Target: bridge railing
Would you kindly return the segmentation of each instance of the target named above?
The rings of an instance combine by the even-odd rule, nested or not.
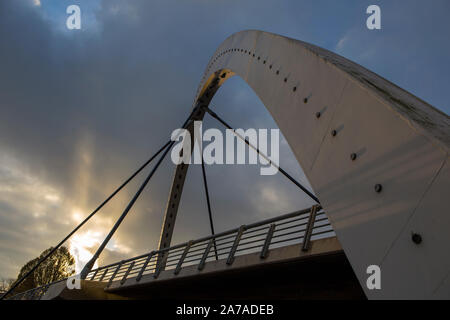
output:
[[[157,251],[153,251],[139,256],[94,269],[88,275],[86,279],[103,282],[108,282],[107,287],[114,281],[121,281],[122,285],[127,279],[135,278],[136,282],[140,281],[142,276],[152,274],[156,279],[162,270],[172,270],[176,275],[182,267],[196,265],[200,271],[207,262],[225,259],[227,264],[232,265],[235,257],[245,254],[259,252],[261,260],[268,256],[268,250],[289,245],[302,243],[302,249],[306,251],[311,240],[336,236],[325,214],[319,206],[313,207],[240,227],[225,232],[176,245],[172,247]],[[49,287],[67,279],[63,279],[58,281],[17,294],[7,299],[14,300],[38,300],[45,294]]]
[[[7,300],[40,300],[40,299],[47,291],[49,287],[55,284],[63,281],[67,281],[67,278],[65,278],[60,280],[38,287],[19,293],[7,298]]]
[[[114,281],[120,281],[122,285],[127,279],[135,278],[136,282],[140,281],[142,276],[151,274],[157,279],[162,270],[172,270],[176,275],[183,267],[196,265],[200,271],[207,262],[225,259],[228,265],[233,264],[235,256],[259,252],[261,260],[266,258],[270,249],[295,244],[303,243],[302,249],[307,252],[310,240],[335,236],[334,232],[325,214],[318,205],[313,207],[244,226],[214,235],[190,241],[164,249],[151,252],[92,270],[85,279],[89,280],[107,282],[107,287]]]

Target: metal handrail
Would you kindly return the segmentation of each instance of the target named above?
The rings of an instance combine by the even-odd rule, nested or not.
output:
[[[268,219],[251,224],[245,226],[248,229],[250,229],[281,220],[284,220],[289,218],[298,216],[304,214],[309,213],[311,209],[309,208],[290,213],[280,216]],[[235,233],[239,231],[239,227],[224,232],[209,236],[204,237],[193,241],[193,244],[195,244],[213,239],[218,239],[217,238]],[[155,252],[157,253],[162,253],[173,250],[183,248],[187,245],[189,241],[167,248],[164,248]],[[145,257],[149,256],[149,252],[141,255],[122,261],[125,263]],[[88,274],[90,274],[96,270],[100,270],[114,266],[121,262],[116,262],[93,270]]]
[[[205,262],[215,260],[215,252],[211,243],[216,242],[217,254],[220,259],[226,259],[228,264],[232,264],[236,256],[253,252],[259,252],[262,260],[268,256],[269,247],[278,247],[282,244],[302,243],[310,238],[319,236],[323,238],[334,236],[334,232],[326,216],[319,205],[316,204],[314,221],[310,221],[312,208],[305,209],[250,224],[212,235],[189,241],[167,248],[151,252],[100,267],[89,272],[86,278],[88,280],[106,282],[108,287],[116,280],[123,286],[127,279],[135,278],[136,283],[140,281],[143,275],[153,274],[153,278],[157,278],[162,270],[172,270],[176,276],[184,266],[197,264],[199,270],[203,269]],[[51,285],[68,279],[64,279],[17,294],[9,299],[35,298],[40,299]],[[165,260],[165,264],[158,265],[159,260]],[[306,232],[310,233],[305,241]],[[159,256],[166,257],[158,260]]]
[[[334,232],[320,205],[316,205],[316,215],[314,215],[314,222],[310,223],[309,218],[312,208],[305,209],[236,228],[223,232],[189,241],[170,247],[144,254],[125,260],[97,268],[88,274],[87,279],[106,282],[110,284],[114,281],[120,281],[121,286],[128,278],[135,277],[138,283],[144,275],[153,274],[153,278],[157,278],[162,270],[173,270],[174,274],[178,274],[183,266],[198,264],[199,269],[203,268],[204,263],[214,258],[215,252],[208,244],[212,241],[216,242],[218,256],[232,264],[236,255],[248,253],[252,251],[256,252],[260,249],[264,251],[260,258],[266,258],[270,245],[292,242],[301,243],[307,230],[307,225],[311,225],[310,238],[319,235],[323,237],[333,236]],[[165,265],[158,265],[158,255],[165,256]],[[271,232],[270,239],[267,244],[267,232]],[[320,228],[320,232],[313,231]],[[241,233],[238,240],[235,238]],[[276,226],[282,226],[279,230]]]
[[[42,286],[27,290],[28,291],[21,292],[12,296],[13,297],[6,297],[7,300],[22,300],[23,297],[28,297],[32,298],[26,300],[39,300],[47,291],[49,287],[55,284],[59,283],[63,281],[67,281],[67,278],[63,278],[65,279],[58,280]]]

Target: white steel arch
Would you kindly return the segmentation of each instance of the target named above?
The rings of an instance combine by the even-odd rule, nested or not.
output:
[[[193,106],[208,105],[218,88],[231,76],[237,75],[244,79],[260,98],[278,125],[303,169],[328,216],[340,242],[367,296],[372,299],[411,298],[450,298],[450,169],[449,165],[450,125],[449,117],[423,101],[357,64],[326,50],[300,41],[261,31],[250,30],[233,34],[222,43],[212,57],[202,78]],[[169,247],[187,167],[179,165],[176,170],[168,202],[161,234],[160,248]],[[381,290],[369,290],[366,285],[368,265],[379,265],[381,269]],[[412,234],[420,234],[422,241],[419,245],[412,241]],[[199,112],[197,119],[203,119],[203,112]]]

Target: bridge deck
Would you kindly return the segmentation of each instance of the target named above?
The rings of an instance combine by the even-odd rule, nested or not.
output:
[[[333,237],[312,241],[310,250],[306,252],[301,251],[301,244],[295,244],[270,250],[266,259],[261,259],[258,253],[254,253],[238,256],[232,265],[226,265],[226,259],[206,263],[204,269],[200,271],[193,265],[183,268],[176,276],[172,270],[162,271],[159,277],[155,279],[152,275],[146,275],[138,283],[134,277],[129,279],[123,284],[118,281],[113,282],[105,291],[121,296],[134,299],[146,299],[154,297],[176,299],[261,299],[265,298],[292,299],[346,299],[350,298],[365,299],[364,293],[336,238]]]
[[[234,272],[241,273],[255,267],[267,269],[293,262],[303,260],[308,257],[316,257],[326,254],[344,253],[324,212],[317,206],[262,221],[210,236],[180,244],[169,248],[156,251],[101,267],[90,272],[82,285],[90,292],[96,292],[92,296],[105,298],[105,294],[117,294],[116,298],[122,295],[130,296],[129,292],[161,283],[167,284],[173,280],[182,280],[200,278],[207,276],[221,277]],[[63,294],[75,298],[81,294],[72,291],[69,295],[64,280],[54,284],[50,284],[18,295],[12,298],[19,299],[62,298]],[[87,292],[81,292],[84,299]]]
[[[175,276],[189,275],[236,267],[245,264],[257,264],[277,259],[275,252],[269,253],[274,249],[297,244],[300,248],[289,257],[282,258],[295,258],[310,250],[310,241],[334,236],[334,232],[324,212],[320,210],[320,206],[313,206],[312,208],[298,211],[288,214],[241,227],[218,234],[199,239],[168,248],[155,251],[93,270],[88,275],[86,280],[108,282],[107,288],[114,288],[139,284],[139,283],[165,279]],[[246,256],[245,261],[239,256]],[[285,251],[289,251],[286,247]]]
[[[127,279],[123,284],[120,280],[112,282],[106,290],[110,292],[120,292],[123,288],[128,287],[134,288],[143,286],[147,287],[150,284],[157,282],[165,282],[188,277],[197,277],[201,275],[217,275],[218,273],[231,272],[242,269],[256,266],[260,266],[292,261],[308,257],[316,256],[324,254],[340,252],[342,251],[341,247],[336,237],[315,240],[311,242],[311,249],[308,251],[302,251],[301,244],[294,244],[269,250],[266,258],[262,259],[259,252],[251,253],[235,257],[233,264],[227,265],[227,259],[223,259],[216,261],[211,261],[207,262],[202,270],[199,270],[197,265],[193,265],[187,266],[181,269],[178,274],[175,274],[174,269],[161,271],[159,277],[155,278],[153,274],[149,274],[142,277],[141,281],[136,281],[136,277]]]
[[[270,250],[266,259],[262,259],[255,253],[238,256],[232,266],[227,265],[225,259],[206,263],[204,269],[200,271],[192,265],[181,269],[178,275],[174,275],[173,270],[162,271],[159,277],[155,279],[150,275],[145,275],[137,284],[134,278],[127,279],[123,286],[118,280],[114,282],[107,288],[107,282],[83,280],[80,290],[69,290],[63,283],[59,283],[49,289],[42,299],[153,299],[232,299],[361,299],[365,299],[364,293],[336,237],[313,240],[309,252],[301,251],[301,244],[295,244]]]

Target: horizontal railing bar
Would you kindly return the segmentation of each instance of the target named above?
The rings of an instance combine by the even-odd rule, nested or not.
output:
[[[288,230],[296,228],[303,226],[306,226],[307,224],[307,222],[303,222],[305,223],[302,223],[295,225],[282,228],[277,229],[275,232],[279,232],[278,233],[285,230]],[[305,229],[300,229],[303,230]]]
[[[244,233],[244,234],[248,234],[259,231],[267,229],[270,226],[268,225],[264,225],[266,226],[262,226],[261,228],[253,228],[249,230],[247,229]]]
[[[157,268],[151,268],[144,270],[145,271],[141,274],[144,275],[153,274],[156,269]]]
[[[309,213],[310,209],[311,208],[309,208],[297,211],[280,216],[268,219],[254,223],[246,225],[246,230],[250,229],[274,222],[286,219],[290,217],[294,217],[302,214]],[[239,227],[237,228],[220,233],[216,234],[213,236],[209,236],[195,240],[194,239],[194,243],[196,243],[208,240],[212,238],[217,238],[224,235],[228,235],[233,233],[237,233],[239,231]],[[186,242],[183,246],[187,244]]]
[[[116,277],[124,273],[125,273],[125,272],[127,268],[122,268],[122,266],[116,274]]]
[[[136,257],[124,260],[124,264],[125,263],[138,259],[145,258],[151,253],[147,253]],[[102,270],[108,268],[110,268],[118,264],[118,262],[104,266],[100,267],[91,271],[92,272],[96,271],[97,270],[101,271]]]
[[[203,252],[204,251],[206,247],[202,248],[200,248],[196,247],[198,248],[191,250],[193,249],[189,250],[189,253],[198,252]]]
[[[146,272],[154,270],[156,267],[157,266],[151,266],[149,267],[150,266],[146,267],[143,271],[142,274],[145,274]],[[139,274],[140,269],[136,269],[138,272]]]
[[[332,233],[333,232],[334,234],[334,230],[326,230],[324,231],[319,232],[311,234],[314,235],[318,235],[328,233]]]
[[[265,240],[265,238],[255,239],[249,238],[245,239],[249,241],[244,241],[240,242],[239,246],[240,246],[253,243],[260,242]]]
[[[179,258],[181,255],[182,254],[172,255],[169,254],[166,260],[166,262],[168,261],[175,260],[179,259]]]
[[[178,262],[174,261],[173,263],[167,264],[165,265],[167,270],[168,267],[176,266]]]
[[[311,208],[305,209],[293,212],[254,223],[246,225],[246,229],[243,235],[247,235],[247,234],[268,228],[269,227],[263,225],[279,222],[275,225],[280,225],[294,222],[295,219],[288,221],[281,221],[291,218],[297,217],[309,213]],[[198,247],[202,245],[206,245],[210,239],[215,239],[217,242],[225,240],[228,235],[231,239],[239,230],[239,228],[235,228],[230,230],[191,241],[193,247]],[[156,252],[155,256],[165,252],[169,252],[168,260],[176,256],[173,254],[179,251],[181,256],[181,254],[188,242],[187,242],[170,247],[162,249]],[[127,264],[137,260],[146,258],[151,253],[146,253],[139,256],[127,259],[122,261],[122,264]],[[104,266],[103,266],[91,271],[89,274],[96,272],[99,274],[99,271],[116,266],[121,262],[117,262]],[[107,274],[105,274],[104,278],[108,277],[112,271],[108,270]],[[232,246],[218,249],[220,251],[233,247]],[[274,241],[273,244],[285,241],[291,241],[289,240]],[[233,242],[234,241],[222,242],[221,245]],[[253,229],[261,226],[265,226],[257,230]],[[250,238],[244,236],[242,240]],[[306,217],[302,217],[297,220],[303,219]],[[325,212],[321,212],[317,214],[322,214]],[[321,207],[317,208],[321,210]]]
[[[183,266],[184,265],[190,262],[198,262],[201,260],[197,258],[193,259],[187,259],[183,262]]]
[[[225,250],[231,249],[232,245],[228,245],[230,246],[222,247],[223,248],[217,247],[217,252],[219,252]]]
[[[176,257],[180,256],[183,252],[183,250],[179,250],[181,249],[185,249],[183,248],[181,248],[179,249],[175,251],[168,251],[168,257]]]
[[[134,264],[134,268],[143,266],[145,264],[145,260],[142,260]],[[128,267],[130,264],[127,264]]]
[[[199,256],[199,257],[203,256],[204,253],[203,252],[199,252],[197,253],[188,255],[187,257],[186,255],[186,259],[189,258],[191,258],[195,256]]]
[[[135,266],[139,266],[144,264],[145,262],[145,260],[140,259],[136,261],[130,261],[132,262],[123,264],[123,268],[127,268],[129,265],[133,264]]]
[[[229,243],[233,243],[234,241],[235,240],[230,240],[228,241],[222,242],[218,242],[216,243],[216,247],[217,247],[229,244]]]
[[[279,229],[276,230],[275,233],[285,230],[291,229],[293,228],[302,226],[307,225],[307,221],[306,223],[299,224],[294,226],[287,227]],[[322,225],[314,225],[313,229],[319,228],[322,227],[328,226],[331,224],[324,224]],[[327,218],[321,218],[323,219],[319,219],[315,220],[315,223],[320,222],[327,220]],[[293,232],[298,232],[305,231],[305,229],[301,229],[299,230]],[[284,235],[291,234],[289,233],[285,233]],[[275,239],[275,236],[274,237]]]
[[[242,237],[241,240],[244,240],[253,238],[262,236],[265,237],[267,233],[267,231],[263,232],[265,233],[261,233],[254,235],[246,237]]]
[[[302,239],[304,238],[303,234],[302,236],[296,237],[285,239],[280,240],[276,241],[273,241],[271,244],[273,245],[279,243],[287,242],[297,240]]]
[[[283,230],[300,226],[305,225],[307,225],[307,221],[299,224],[293,225],[292,225],[281,228],[277,228],[278,231]],[[317,219],[317,215],[316,218],[315,223],[327,220],[328,218],[326,217]],[[310,217],[307,217],[299,220],[308,220],[306,219]],[[277,224],[278,227],[281,224]]]
[[[184,248],[184,246],[176,249],[170,250],[168,250],[169,255],[173,255],[177,254],[177,255],[183,252]]]
[[[306,215],[300,218],[296,219],[295,219],[288,221],[282,221],[278,223],[276,223],[277,227],[283,225],[291,223],[296,222],[303,220],[307,220],[309,219],[309,215]],[[324,212],[322,212],[318,214],[317,213],[316,217],[320,216],[326,213]]]
[[[198,252],[202,252],[203,254],[203,250],[204,251],[206,247],[204,248],[200,248],[195,250],[191,250],[190,249],[189,254],[191,253]]]
[[[331,226],[330,222],[327,223],[319,225],[315,225],[314,228],[315,229],[319,228],[324,227],[330,226],[331,228]]]
[[[225,243],[229,243],[230,242],[225,240],[233,239],[234,238],[236,234],[234,233],[227,236],[223,237],[222,237],[218,239],[216,238],[214,239],[216,243],[216,245]]]
[[[276,224],[277,226],[278,227],[285,225],[289,223],[296,222],[304,221],[308,221],[309,217],[307,214],[306,216],[302,217],[303,218],[293,220],[288,222],[281,222]],[[316,218],[320,216],[322,216],[322,214],[318,214],[317,216],[316,214]],[[284,227],[285,228],[293,227],[291,226],[293,225]],[[278,228],[277,228],[279,230],[283,228]]]
[[[220,258],[221,255],[225,255],[229,253],[230,252],[226,250],[228,250],[232,247],[231,246],[223,249],[217,249],[217,253]],[[209,257],[215,257],[215,252],[210,252],[208,256]]]
[[[36,291],[40,290],[44,291],[40,294],[42,295],[45,294],[48,289],[49,286],[60,282],[67,281],[67,278],[63,278],[65,279],[58,280],[41,286],[34,288],[28,290],[14,295],[7,299],[10,300],[14,300],[20,297],[21,298],[27,293]]]
[[[193,244],[191,248],[198,248],[203,246],[207,247],[206,246],[208,242],[202,242],[204,243],[199,243]]]
[[[308,215],[301,215],[303,216],[296,217],[287,221],[284,220],[274,223],[278,226],[280,226],[288,224],[297,222],[308,218]]]
[[[295,217],[288,221],[283,220],[276,223],[277,226],[279,226],[295,222],[307,219],[309,218],[309,215],[305,214],[302,215],[297,217]],[[323,211],[321,214],[324,213]]]
[[[260,238],[262,239],[259,239],[251,241],[244,241],[240,242],[239,247],[258,242],[261,242],[265,240],[265,238]],[[232,247],[233,246],[228,246],[224,248],[222,248],[218,247],[218,252],[221,251],[226,250]],[[191,255],[187,256],[190,258],[194,256],[200,255],[204,255],[203,254],[201,251],[199,254]],[[245,239],[253,238],[254,237],[249,237]],[[263,233],[262,235],[264,235]]]
[[[302,233],[303,231],[303,234],[306,230],[306,227],[305,229],[297,230],[289,232],[285,232],[280,234],[274,234],[272,238],[278,238],[289,235],[298,233]]]
[[[230,251],[224,251],[231,248],[231,246],[228,247],[220,249],[217,250],[218,255],[224,255]],[[214,257],[215,253],[212,251],[211,250],[208,254],[207,258]],[[194,255],[189,256],[186,258],[192,258],[195,256],[201,256],[204,254],[196,254]],[[189,261],[194,261],[198,259],[198,258],[194,259],[190,259]],[[245,243],[242,245],[248,244],[250,244],[249,243]],[[185,262],[188,262],[188,260],[185,260]],[[250,243],[254,243],[255,242],[250,242]],[[239,247],[241,246],[240,244]],[[261,246],[260,244],[259,246]]]
[[[246,248],[240,248],[236,250],[236,252],[248,250],[251,250],[257,248],[262,248],[262,245],[257,245],[255,246],[250,247]],[[257,252],[256,250],[255,252]]]

